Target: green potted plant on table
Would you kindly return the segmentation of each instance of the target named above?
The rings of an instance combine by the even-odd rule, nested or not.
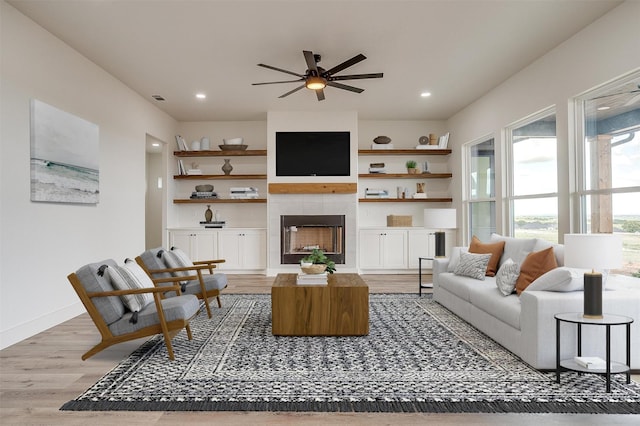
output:
[[[329,259],[324,253],[321,249],[313,249],[312,253],[305,257],[301,261],[301,269],[306,273],[311,273],[316,274],[321,273],[326,271],[331,274],[335,271],[335,262]]]
[[[406,166],[409,174],[416,174],[417,172],[417,165],[416,161],[412,160],[408,160],[406,163]]]

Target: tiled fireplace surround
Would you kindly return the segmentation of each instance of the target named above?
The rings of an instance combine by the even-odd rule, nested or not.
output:
[[[281,239],[280,232],[280,216],[285,215],[345,215],[345,264],[335,265],[340,272],[356,272],[357,256],[357,194],[270,194],[268,204],[268,243],[269,257],[268,274],[296,271],[300,268],[296,265],[281,265],[280,260]]]

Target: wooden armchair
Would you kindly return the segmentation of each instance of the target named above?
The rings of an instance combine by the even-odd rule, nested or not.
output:
[[[177,278],[172,277],[154,280],[154,285],[163,285],[158,287],[124,290],[116,290],[107,276],[103,273],[105,264],[108,268],[116,266],[116,262],[111,259],[86,265],[74,273],[69,274],[68,278],[100,333],[102,337],[101,342],[82,356],[83,361],[112,345],[147,336],[162,334],[165,342],[170,360],[174,360],[174,353],[170,340],[183,329],[186,329],[188,339],[192,339],[189,322],[200,310],[198,299],[194,296],[188,295],[164,299],[163,294],[170,290],[180,295],[180,286],[176,284]],[[132,321],[134,313],[128,310],[119,296],[148,293],[153,295],[154,303],[150,303],[141,309],[135,316],[136,321]],[[174,282],[173,286],[166,287],[169,282]]]
[[[212,315],[209,300],[215,297],[219,307],[223,307],[220,299],[221,290],[227,287],[228,280],[225,274],[213,272],[219,263],[225,263],[224,259],[192,261],[180,250],[176,248],[169,250],[159,247],[147,250],[134,260],[154,279],[180,278],[182,293],[195,295],[199,299],[203,300],[209,319]],[[166,294],[170,296],[175,294],[171,292]]]

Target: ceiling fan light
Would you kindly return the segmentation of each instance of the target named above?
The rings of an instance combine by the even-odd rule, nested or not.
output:
[[[307,89],[313,90],[317,90],[324,89],[326,86],[326,79],[323,78],[318,76],[311,76],[309,77],[308,77],[305,84]]]

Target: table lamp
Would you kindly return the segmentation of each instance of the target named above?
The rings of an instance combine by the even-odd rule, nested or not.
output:
[[[432,209],[424,209],[424,227],[430,229],[439,229],[435,233],[435,257],[445,257],[445,233],[442,229],[455,229],[457,225],[456,209]]]
[[[593,271],[584,273],[584,298],[583,317],[588,318],[602,318],[602,299],[603,283],[601,271],[620,267],[622,263],[622,240],[619,235],[611,234],[565,234],[564,239],[565,252],[564,259],[565,266],[576,268],[589,269]]]

